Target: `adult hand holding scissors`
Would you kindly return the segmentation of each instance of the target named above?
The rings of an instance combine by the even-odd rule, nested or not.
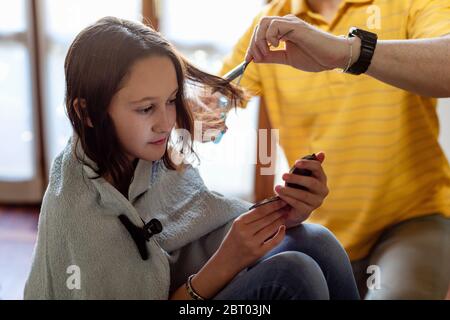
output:
[[[311,72],[316,72],[340,68],[344,69],[348,65],[350,56],[349,45],[349,41],[356,42],[360,40],[356,38],[347,39],[324,32],[293,15],[288,15],[283,17],[272,16],[262,18],[255,29],[246,57],[246,61],[254,60],[257,63],[273,63],[289,65],[301,70]],[[287,44],[285,50],[270,50],[270,46],[278,47],[281,40]],[[358,43],[354,43],[354,52],[351,63],[358,59],[357,50]]]

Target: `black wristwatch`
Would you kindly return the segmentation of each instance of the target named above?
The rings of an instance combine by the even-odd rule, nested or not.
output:
[[[376,47],[378,39],[377,34],[353,27],[349,30],[348,37],[350,38],[355,36],[361,38],[361,49],[359,59],[345,72],[350,74],[359,75],[365,73],[368,69],[371,63]]]

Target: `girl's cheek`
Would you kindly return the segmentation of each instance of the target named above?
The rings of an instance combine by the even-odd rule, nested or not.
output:
[[[177,109],[175,105],[171,110],[172,110],[173,123],[174,122],[175,124],[177,113]]]

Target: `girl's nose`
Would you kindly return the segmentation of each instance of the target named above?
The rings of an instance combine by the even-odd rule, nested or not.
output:
[[[154,126],[153,131],[157,132],[158,133],[166,133],[170,131],[171,129],[171,123],[170,123],[168,115],[166,111],[160,111],[159,114],[159,116]]]

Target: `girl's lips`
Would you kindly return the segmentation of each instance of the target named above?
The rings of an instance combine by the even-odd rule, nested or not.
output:
[[[159,145],[164,144],[166,142],[167,138],[163,138],[165,139],[157,140],[159,141],[150,142],[150,144]]]

